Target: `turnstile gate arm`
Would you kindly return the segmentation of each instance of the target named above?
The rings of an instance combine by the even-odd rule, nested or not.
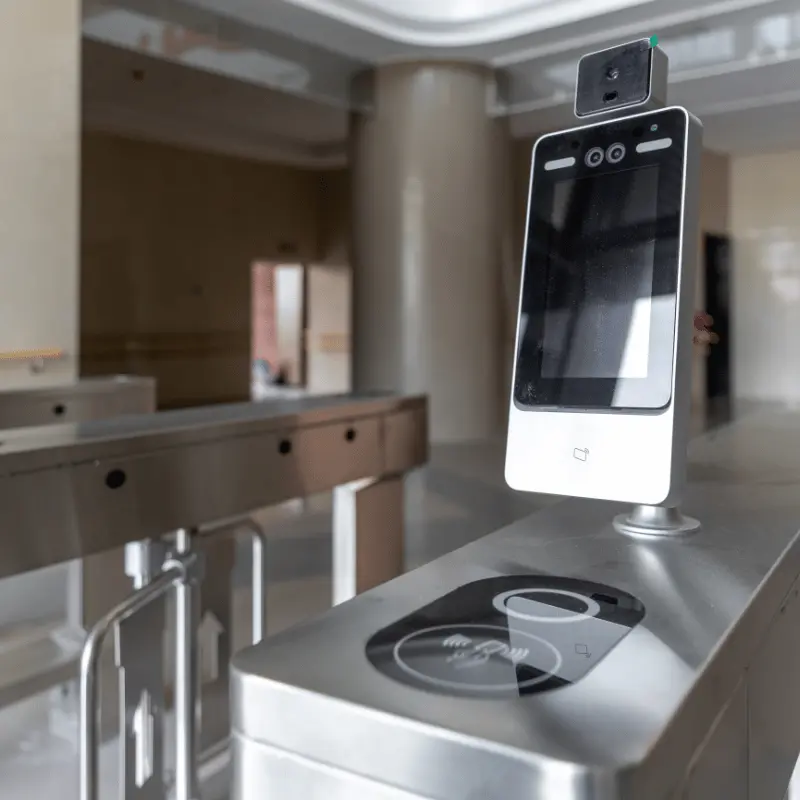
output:
[[[98,762],[99,758],[97,720],[99,707],[98,696],[98,668],[102,647],[108,633],[114,626],[137,613],[171,589],[187,579],[191,559],[178,560],[171,560],[169,568],[162,572],[99,620],[89,633],[81,655],[80,672],[79,753],[79,800],[98,800],[99,788]]]

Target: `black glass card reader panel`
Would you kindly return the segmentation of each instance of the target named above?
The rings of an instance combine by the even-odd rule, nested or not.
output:
[[[453,696],[493,699],[524,696],[569,685],[583,678],[645,615],[644,605],[632,595],[612,587],[575,579],[536,575],[489,578],[462,586],[373,635],[366,646],[366,656],[373,666],[389,678],[424,691]]]

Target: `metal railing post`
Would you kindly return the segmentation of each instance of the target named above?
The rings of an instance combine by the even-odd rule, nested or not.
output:
[[[175,629],[176,643],[174,683],[175,687],[176,746],[175,765],[175,800],[197,800],[198,729],[197,720],[198,672],[197,646],[199,609],[197,587],[194,579],[190,578],[179,583],[176,588],[175,617]],[[175,551],[177,556],[187,556],[192,550],[191,532],[182,529],[176,532]],[[173,563],[168,560],[164,565],[168,570]]]

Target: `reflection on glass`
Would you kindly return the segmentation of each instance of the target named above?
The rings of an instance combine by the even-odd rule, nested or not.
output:
[[[579,246],[576,230],[570,230],[568,246],[572,258],[555,258],[548,288],[543,343],[542,378],[647,378],[653,297],[654,235],[658,174],[656,166],[644,169],[623,171],[602,177],[605,203],[595,203],[586,208],[581,234],[586,246]],[[552,222],[556,236],[564,236],[569,199],[582,192],[584,182],[597,183],[596,178],[584,178],[579,181],[562,181],[556,184]],[[622,231],[622,224],[635,230],[642,225],[651,227],[650,235],[619,235],[607,245],[608,231]],[[580,278],[580,297],[575,296],[576,279]]]

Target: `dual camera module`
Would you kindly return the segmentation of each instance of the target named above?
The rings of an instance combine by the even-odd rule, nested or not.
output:
[[[605,160],[612,164],[618,164],[625,156],[626,152],[626,148],[620,141],[611,145],[606,149],[599,147],[592,147],[587,151],[584,159],[587,166],[592,168],[597,167]]]
[[[620,75],[620,69],[613,64],[606,67],[604,74],[605,79],[610,82],[616,81]],[[619,99],[619,95],[618,91],[612,89],[603,93],[603,103],[612,103]]]

